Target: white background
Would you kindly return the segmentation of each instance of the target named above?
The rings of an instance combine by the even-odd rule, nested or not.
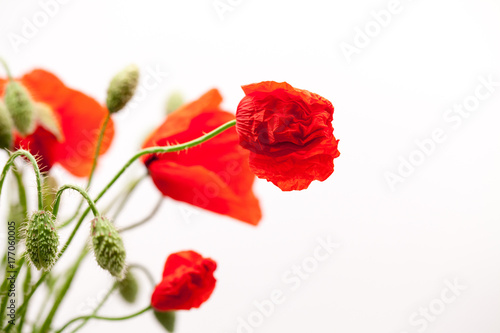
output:
[[[335,162],[335,172],[325,183],[314,182],[306,192],[282,193],[271,184],[259,179],[254,188],[261,201],[264,217],[257,228],[167,199],[159,215],[145,227],[125,235],[129,261],[145,264],[159,281],[167,254],[190,248],[218,261],[218,285],[211,299],[198,310],[180,313],[177,333],[237,333],[238,317],[246,319],[256,311],[254,302],[268,299],[275,288],[284,291],[286,300],[253,331],[261,333],[279,332],[358,333],[413,333],[423,326],[412,326],[408,320],[419,308],[438,304],[446,281],[456,279],[468,288],[422,331],[445,333],[498,333],[500,329],[500,201],[500,87],[457,127],[443,118],[446,110],[474,95],[480,75],[500,82],[500,3],[496,0],[400,0],[400,12],[348,62],[341,49],[341,42],[353,44],[357,28],[363,29],[374,20],[370,13],[388,8],[389,1],[263,0],[232,0],[232,9],[220,18],[211,0],[171,1],[69,1],[17,50],[9,40],[15,34],[22,36],[22,27],[43,9],[37,1],[0,0],[0,51],[17,77],[38,66],[54,72],[68,85],[104,102],[108,82],[115,73],[129,63],[139,64],[145,79],[148,68],[159,68],[169,75],[131,111],[115,115],[117,134],[111,150],[101,161],[94,194],[138,148],[146,134],[163,120],[166,96],[179,89],[190,101],[214,86],[225,96],[224,108],[233,112],[243,95],[240,85],[267,80],[283,81],[326,97],[335,105],[334,127],[341,155]],[[85,314],[113,281],[88,257],[54,322],[57,329],[73,316]],[[419,148],[414,140],[425,140],[440,127],[447,137],[393,192],[383,174],[397,171],[401,157],[406,159]],[[294,291],[281,278],[294,266],[312,255],[318,244],[316,238],[328,236],[342,244]],[[151,313],[130,320],[116,323],[91,321],[83,332],[162,332]],[[148,180],[141,188],[116,224],[125,226],[147,214],[160,194]],[[148,304],[151,288],[141,275],[142,293],[137,305],[126,305],[115,295],[101,311],[102,315],[126,315]],[[67,266],[85,241],[88,223],[56,269]],[[84,183],[58,168],[54,169],[61,182]],[[130,179],[143,173],[145,169],[139,163],[124,177]],[[79,197],[70,194],[63,199],[67,207]],[[127,182],[125,178],[110,196]]]

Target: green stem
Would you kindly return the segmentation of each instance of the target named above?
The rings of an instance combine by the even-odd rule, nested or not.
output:
[[[27,306],[29,303],[29,301],[36,290],[41,284],[45,278],[49,273],[50,272],[44,272],[41,276],[37,282],[33,287],[30,292],[26,297],[26,298],[21,305],[18,310],[18,317],[20,317],[24,316],[25,312],[26,312]],[[5,333],[9,332],[10,330],[14,325],[7,325],[5,329]]]
[[[87,184],[87,189],[90,187],[100,154],[102,143],[106,129],[110,119],[110,113],[108,112],[106,117],[101,128],[98,139],[91,170]]]
[[[91,316],[95,316],[100,309],[105,303],[117,287],[117,283],[114,283],[113,285],[104,297],[92,312]],[[82,323],[73,330],[72,333],[74,333],[81,329],[90,319],[91,318],[85,318]]]
[[[80,187],[75,185],[70,185],[68,184],[61,187],[60,188],[56,194],[56,197],[53,209],[53,215],[57,217],[57,216],[59,209],[62,194],[65,190],[70,189],[74,190],[80,193],[82,196],[87,202],[94,215],[96,217],[100,215],[98,210],[94,202],[90,197],[86,191]]]
[[[19,271],[25,261],[25,257],[23,255],[16,263],[16,268],[18,269],[16,279],[18,275],[19,277]],[[8,294],[6,294],[3,298],[1,304],[2,302],[1,307],[2,311],[6,308],[6,304],[9,298]],[[16,325],[7,324],[5,332],[9,332],[12,327]],[[21,316],[20,311],[18,311],[18,315]],[[8,281],[5,278],[4,283]],[[0,332],[2,332],[1,329]]]
[[[81,207],[82,207],[84,202],[85,202],[85,199],[82,198],[74,214],[69,218],[58,226],[56,227],[59,229],[66,227],[68,225],[79,215]]]
[[[236,124],[235,119],[224,124],[210,132],[198,138],[183,144],[164,147],[152,147],[144,149],[137,153],[127,162],[125,164],[108,184],[103,188],[94,201],[96,203],[130,166],[134,162],[144,155],[159,153],[164,153],[180,151],[200,144],[216,136]],[[87,208],[81,216],[67,242],[61,251],[61,255],[64,253],[74,237],[78,229],[89,212],[91,208]]]
[[[163,197],[160,197],[160,198],[156,205],[150,213],[149,215],[137,222],[130,225],[126,227],[120,228],[118,230],[119,233],[133,229],[142,225],[148,222],[151,218],[155,216],[155,215],[159,210],[163,201]]]
[[[94,156],[91,170],[86,187],[87,190],[89,190],[97,164],[105,132],[110,119],[109,111],[104,121],[100,131],[95,152]],[[72,222],[79,214],[85,200],[82,198],[73,216],[72,216],[58,227],[58,229],[62,228],[66,226]]]
[[[43,210],[43,202],[42,189],[41,174],[36,160],[30,152],[21,149],[13,153],[8,160],[0,176],[0,196],[2,191],[3,185],[5,181],[7,173],[13,165],[16,158],[20,156],[23,156],[29,159],[33,166],[35,172],[37,185],[38,197],[38,206],[39,210]]]
[[[3,58],[0,57],[0,62],[4,68],[6,72],[9,79],[12,80],[13,80],[13,78],[10,70],[6,62]]]
[[[47,317],[40,330],[42,332],[48,332],[53,319],[63,299],[70,287],[74,277],[82,260],[83,260],[87,253],[86,249],[85,247],[77,260],[72,267],[67,278],[65,284],[61,288],[49,313]]]
[[[121,201],[120,202],[118,207],[116,208],[115,213],[112,219],[116,221],[118,217],[127,203],[129,199],[130,199],[133,192],[137,187],[138,184],[149,175],[147,174],[143,175],[145,176],[139,178],[135,180],[130,184],[128,189],[125,195]]]
[[[14,166],[13,171],[13,172],[15,176],[18,187],[18,190],[19,202],[22,208],[24,213],[24,217],[26,218],[27,213],[27,211],[28,213],[26,192],[24,184],[22,177],[22,173],[15,167]],[[16,223],[18,222],[17,220]]]
[[[119,317],[105,317],[92,315],[84,316],[77,317],[71,320],[62,327],[62,328],[55,332],[56,333],[60,333],[68,326],[74,322],[79,320],[86,319],[94,319],[112,321],[117,321],[126,320],[140,315],[152,309],[150,305],[145,308],[137,312],[127,316]]]
[[[232,120],[208,133],[198,138],[183,144],[164,147],[152,147],[144,149],[136,154],[127,162],[107,185],[103,188],[94,201],[95,204],[128,168],[131,164],[141,157],[149,154],[175,152],[196,146],[214,137],[235,125],[236,121]],[[89,206],[83,213],[72,232],[68,240],[58,254],[59,260],[68,247],[86,216],[91,210]],[[21,305],[19,309],[20,316],[25,308],[30,299],[38,287],[43,281],[48,274],[49,273],[45,271],[32,289],[26,300]],[[6,171],[4,167],[4,171],[0,179],[0,192],[5,176]],[[8,325],[6,332],[10,331],[12,325]],[[20,150],[15,153],[24,152],[23,150]],[[40,192],[40,199],[41,197],[41,190]]]
[[[144,175],[138,178],[133,180],[128,184],[124,188],[105,208],[101,210],[103,216],[104,215],[108,214],[115,205],[119,203],[119,208],[115,212],[115,216],[116,218],[117,211],[123,207],[129,199],[132,193],[144,179],[145,179],[150,175],[146,172]]]
[[[25,296],[29,291],[30,286],[31,282],[31,266],[29,265],[27,265],[25,280],[24,280],[22,292],[23,298],[25,297]],[[24,317],[20,318],[20,322],[18,328],[18,332],[22,332],[22,328],[24,324],[26,317],[27,316],[22,316]]]

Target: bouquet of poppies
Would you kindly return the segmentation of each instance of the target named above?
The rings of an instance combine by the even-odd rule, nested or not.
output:
[[[145,177],[150,177],[162,195],[257,226],[262,215],[258,200],[252,190],[255,176],[272,182],[283,191],[305,190],[313,180],[325,181],[334,171],[334,159],[339,156],[338,143],[332,132],[333,106],[329,100],[308,91],[295,88],[288,84],[270,81],[242,86],[245,95],[237,107],[236,114],[220,109],[222,97],[216,89],[210,90],[198,99],[187,104],[173,103],[166,119],[145,141],[140,151],[128,159],[108,183],[92,186],[101,188],[100,193],[88,194],[101,155],[109,149],[114,135],[113,114],[123,109],[134,95],[139,79],[139,69],[133,65],[126,67],[110,81],[105,106],[79,91],[69,88],[54,75],[44,70],[37,69],[19,78],[13,77],[4,61],[5,79],[0,78],[0,146],[6,154],[6,162],[0,177],[0,193],[8,196],[8,220],[2,227],[5,236],[2,249],[0,299],[2,313],[1,332],[76,332],[90,320],[125,320],[150,311],[167,331],[174,332],[175,312],[199,307],[211,297],[216,285],[216,262],[192,250],[181,251],[167,256],[162,277],[158,279],[150,274],[147,267],[128,262],[121,234],[139,227],[154,217],[154,212],[141,221],[123,228],[117,228],[113,220],[105,216],[111,207],[100,208],[99,201],[134,162],[142,163],[147,171]],[[93,255],[97,264],[114,278],[114,284],[99,304],[87,315],[66,319],[66,324],[56,327],[53,322],[64,298],[69,295],[72,282],[82,261],[88,255]],[[146,274],[152,283],[151,301],[138,312],[117,317],[102,317],[98,311],[113,292],[119,293],[125,302],[134,303],[138,292],[137,273]],[[88,241],[70,266],[61,271],[56,265],[72,243],[76,232],[88,232]],[[51,174],[51,168],[58,164],[75,176],[85,179],[86,187],[63,183]],[[81,198],[74,213],[63,217],[59,212],[66,190],[76,191]],[[144,176],[131,182],[111,204],[121,207],[131,204],[126,200]],[[26,172],[35,172],[37,198],[30,198],[26,190]],[[42,289],[46,289],[48,302],[38,309],[30,302],[34,294]],[[71,230],[68,239],[61,239],[60,232],[64,228]],[[28,211],[29,200],[34,200],[35,211]],[[3,189],[7,179],[12,190]]]

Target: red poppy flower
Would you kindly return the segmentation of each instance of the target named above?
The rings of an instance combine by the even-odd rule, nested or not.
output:
[[[37,69],[22,77],[19,82],[23,84],[29,92],[38,109],[45,112],[36,114],[36,125],[32,133],[23,137],[17,132],[15,138],[15,148],[21,148],[28,149],[39,158],[40,169],[47,172],[54,164],[58,163],[75,176],[81,177],[88,176],[90,172],[100,129],[108,111],[96,101],[90,97],[78,91],[66,87],[55,75],[41,69]],[[105,153],[110,146],[114,133],[114,127],[111,120],[107,127],[100,152]],[[3,96],[7,81],[0,78],[0,96]]]
[[[217,213],[226,215],[254,225],[258,224],[261,218],[261,212],[259,203],[252,190],[252,186],[255,178],[248,165],[248,152],[239,146],[237,134],[235,128],[230,128],[217,136],[199,145],[177,153],[158,154],[147,156],[144,161],[156,186],[164,195]],[[183,143],[195,139],[229,121],[235,119],[233,114],[223,111],[219,108],[222,98],[218,91],[213,89],[195,101],[182,107],[168,116],[166,120],[150,137],[143,147],[174,145],[172,144]]]
[[[188,310],[192,308],[197,308],[209,298],[215,288],[216,280],[213,275],[217,265],[212,259],[204,258],[199,254],[193,251],[184,251],[172,254],[167,259],[164,268],[162,281],[158,284],[153,292],[151,302],[153,308],[159,311]]]
[[[281,83],[267,81],[242,87],[246,95],[239,104],[236,115],[236,126],[241,145],[250,151],[250,169],[260,178],[266,179],[285,191],[306,189],[313,180],[325,181],[333,172],[334,166],[333,160],[340,155],[337,146],[339,141],[334,138],[332,125],[333,115],[333,107],[330,101],[318,95],[305,90],[296,89],[285,82]]]

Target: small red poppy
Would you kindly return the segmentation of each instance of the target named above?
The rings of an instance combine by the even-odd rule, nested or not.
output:
[[[25,137],[15,132],[15,148],[22,148],[27,149],[38,156],[41,171],[49,171],[54,164],[59,164],[75,176],[84,177],[89,175],[93,161],[99,132],[108,111],[92,98],[78,91],[68,88],[53,74],[39,68],[21,77],[18,81],[24,85],[29,92],[34,102],[48,109],[51,117],[50,121],[52,126],[47,126],[38,119],[33,132]],[[110,145],[114,134],[114,124],[110,119],[104,136],[100,152],[102,154],[106,152]],[[7,81],[0,78],[0,96],[3,96]]]
[[[144,161],[156,186],[164,195],[214,212],[232,217],[256,226],[262,217],[259,203],[252,190],[253,183],[255,178],[248,165],[248,151],[239,146],[237,133],[233,127],[200,145],[176,153],[156,154],[147,156]],[[218,91],[214,89],[205,94],[197,100],[182,107],[168,116],[166,120],[150,137],[143,147],[163,146],[186,142],[195,139],[229,121],[235,119],[233,114],[223,111],[219,108],[222,98]]]
[[[153,292],[151,302],[153,308],[158,311],[187,310],[200,307],[200,305],[209,299],[216,285],[216,280],[213,275],[217,266],[216,262],[208,258],[204,258],[199,254],[193,251],[185,251],[172,254],[167,258],[164,268],[162,281],[158,284]]]
[[[318,95],[305,90],[297,89],[284,82],[267,81],[242,87],[246,95],[239,104],[236,115],[236,127],[239,137],[241,146],[250,151],[250,169],[260,178],[266,179],[285,191],[306,189],[313,180],[325,181],[333,172],[334,168],[333,160],[340,155],[337,148],[339,142],[334,138],[332,125],[333,115],[333,107],[330,101]]]

